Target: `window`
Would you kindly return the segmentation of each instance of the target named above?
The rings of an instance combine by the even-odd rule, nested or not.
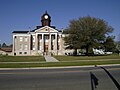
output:
[[[41,36],[40,34],[39,39],[42,39],[42,35]]]
[[[23,45],[21,44],[20,43],[19,50],[23,50]]]
[[[27,54],[27,52],[24,52],[24,54]]]
[[[28,50],[28,45],[26,43],[24,46],[24,50]]]
[[[47,35],[46,34],[45,39],[49,39],[49,35]]]
[[[55,39],[55,35],[53,35],[51,37],[53,41]]]
[[[19,54],[22,54],[22,52],[19,52]]]
[[[26,43],[28,41],[28,37],[26,37],[24,39]]]
[[[20,37],[20,41],[23,41],[23,37]]]
[[[35,50],[35,45],[33,43],[33,50]]]
[[[35,36],[33,36],[32,40],[33,38],[33,42],[35,42]]]
[[[16,53],[13,54],[16,55]]]

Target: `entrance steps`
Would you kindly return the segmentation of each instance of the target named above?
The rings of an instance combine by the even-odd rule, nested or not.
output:
[[[57,59],[49,55],[44,55],[44,57],[47,63],[48,62],[59,62]]]

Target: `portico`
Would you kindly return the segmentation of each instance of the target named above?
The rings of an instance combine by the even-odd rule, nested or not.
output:
[[[58,34],[55,32],[49,33],[51,32],[47,33],[43,32],[45,33],[36,33],[36,41],[35,45],[36,49],[36,53],[42,53],[44,55],[50,55],[58,51],[56,50],[59,50],[58,43],[57,44],[58,38]]]

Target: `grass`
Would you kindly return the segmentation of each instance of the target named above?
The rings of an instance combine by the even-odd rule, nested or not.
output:
[[[62,62],[48,63],[28,63],[30,64],[25,63],[19,64],[19,63],[5,64],[0,64],[0,68],[25,68],[38,67],[56,67],[69,66],[78,66],[91,65],[101,65],[105,64],[103,65],[108,64],[120,64],[120,60],[115,60],[117,61],[95,61],[81,62]]]
[[[61,62],[55,62],[49,63],[47,62],[46,64],[44,57],[40,56],[0,56],[0,62],[41,62],[39,63],[0,63],[0,68],[24,68],[39,67],[55,67],[70,66],[77,66],[92,65],[101,65],[105,64],[103,65],[108,64],[120,64],[120,56],[116,55],[109,55],[105,56],[53,56]],[[87,60],[91,60],[92,61],[87,61]],[[99,61],[94,61],[97,60]],[[103,61],[100,61],[101,60]]]
[[[53,56],[60,61],[70,61],[81,60],[79,61],[84,60],[99,60],[112,59],[120,59],[120,56],[113,54],[115,55],[111,55],[101,56]]]
[[[0,56],[0,62],[36,62],[45,61],[44,57],[40,56]]]

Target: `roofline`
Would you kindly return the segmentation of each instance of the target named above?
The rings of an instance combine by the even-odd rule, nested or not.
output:
[[[11,33],[28,33],[30,31],[14,31]]]

